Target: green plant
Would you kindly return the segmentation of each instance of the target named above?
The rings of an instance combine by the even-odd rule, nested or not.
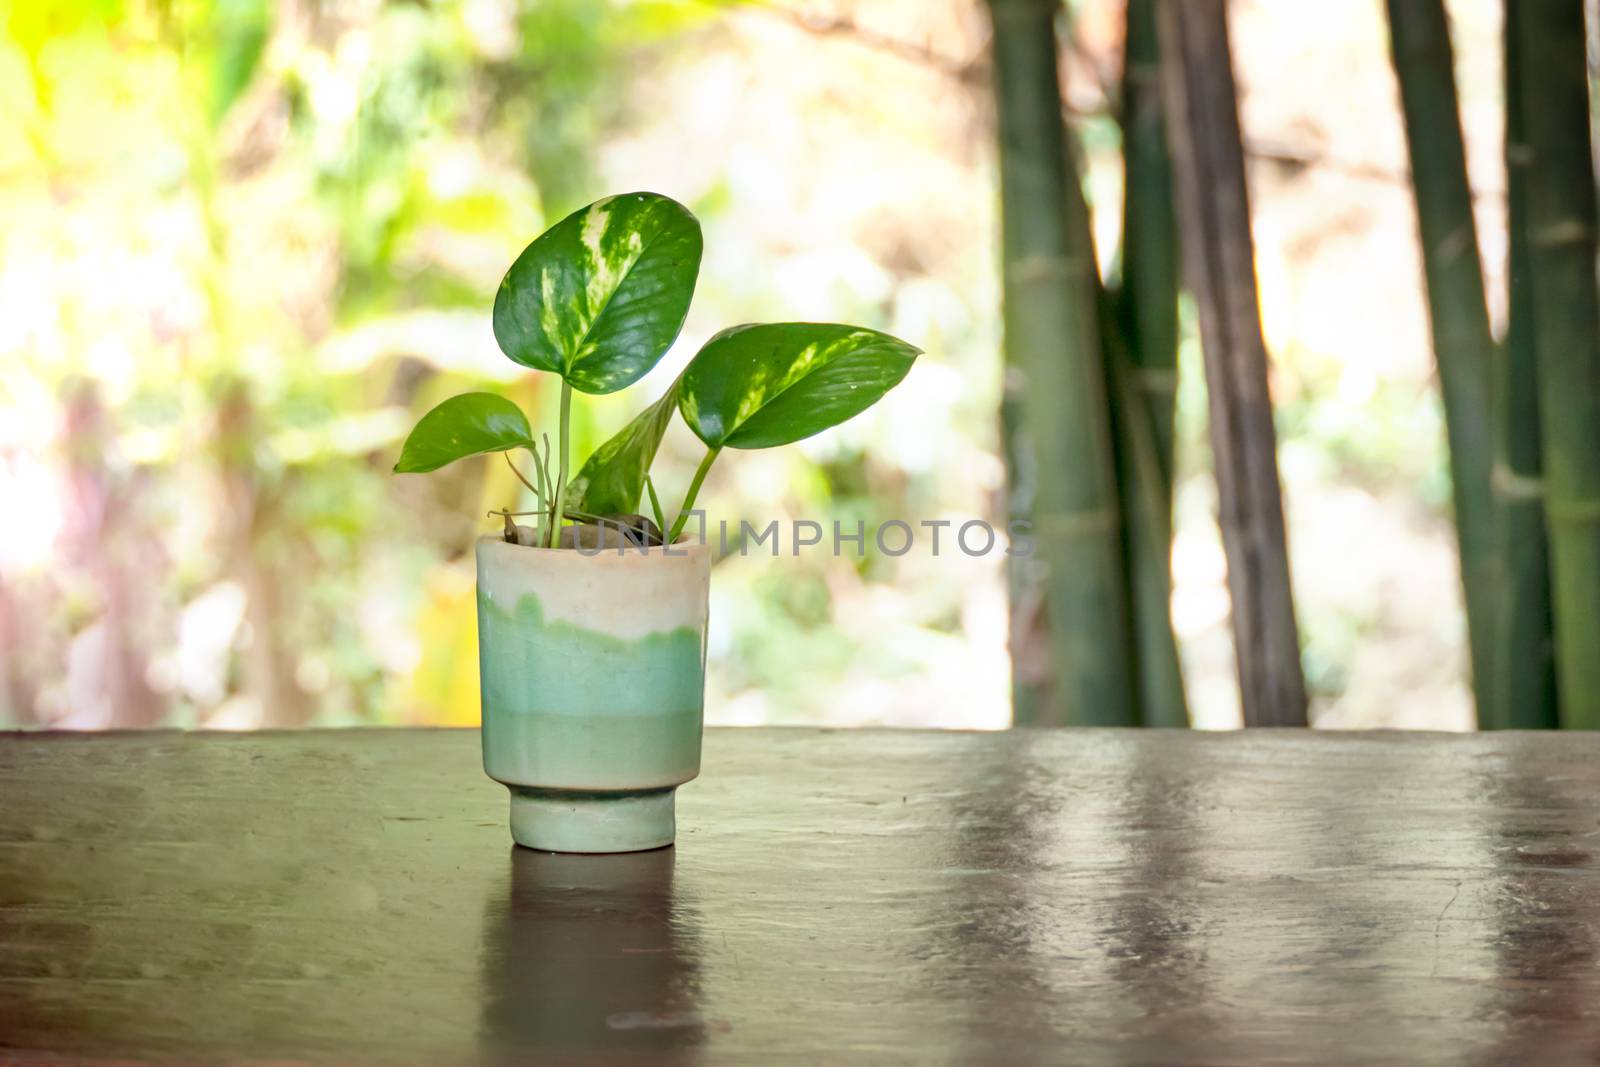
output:
[[[499,451],[538,501],[535,544],[556,548],[566,521],[618,524],[649,541],[678,539],[712,463],[724,448],[757,449],[792,443],[839,424],[868,408],[904,377],[920,350],[887,334],[843,324],[781,323],[734,326],[711,337],[665,393],[589,457],[575,475],[569,475],[569,428],[572,393],[605,394],[626,388],[647,375],[682,331],[703,251],[699,223],[685,207],[657,193],[632,193],[599,200],[562,220],[532,242],[514,262],[497,292],[493,318],[496,341],[510,360],[562,378],[557,443],[535,433],[516,404],[490,393],[469,393],[446,400],[423,416],[404,443],[395,472],[426,472],[470,456]],[[669,527],[648,472],[675,410],[708,448]],[[518,448],[532,455],[534,476],[530,481],[509,457]],[[634,513],[647,492],[656,530]]]

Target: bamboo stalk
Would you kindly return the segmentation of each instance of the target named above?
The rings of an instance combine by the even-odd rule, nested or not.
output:
[[[1532,277],[1529,261],[1526,192],[1528,152],[1521,106],[1522,80],[1519,47],[1524,9],[1519,0],[1506,0],[1504,4],[1505,148],[1509,221],[1509,314],[1507,331],[1492,385],[1495,429],[1495,455],[1491,478],[1496,517],[1497,597],[1493,617],[1495,659],[1491,671],[1493,691],[1488,702],[1479,701],[1479,728],[1555,728],[1558,722],[1539,422]]]
[[[1103,323],[1106,375],[1110,388],[1113,437],[1124,510],[1124,549],[1128,572],[1137,703],[1141,722],[1147,726],[1182,727],[1190,725],[1180,659],[1171,620],[1172,497],[1175,465],[1174,431],[1178,348],[1178,234],[1161,88],[1154,0],[1128,0],[1121,110],[1125,180],[1120,282]]]
[[[1135,390],[1148,413],[1154,436],[1155,455],[1170,492],[1175,464],[1174,430],[1179,332],[1179,235],[1161,83],[1155,0],[1128,0],[1121,110],[1125,180],[1121,257],[1122,263],[1118,317],[1127,340]]]
[[[1055,29],[1058,0],[988,0],[993,22],[994,76],[999,129],[1007,386],[1020,421],[1013,475],[1036,463],[1032,512],[1033,533],[1043,562],[1055,698],[1061,722],[1077,725],[1130,725],[1134,723],[1125,578],[1118,526],[1119,512],[1099,332],[1095,264],[1073,215],[1088,216],[1061,120]]]
[[[1145,726],[1183,728],[1190,724],[1178,647],[1171,622],[1171,481],[1162,466],[1147,396],[1137,388],[1137,369],[1127,354],[1125,342],[1108,313],[1104,336],[1106,374],[1110,389],[1113,435],[1124,510],[1123,549],[1127,567],[1136,700],[1139,720]]]
[[[1160,46],[1186,278],[1198,306],[1207,377],[1211,437],[1219,497],[1220,523],[1228,568],[1234,638],[1246,726],[1306,725],[1306,699],[1291,589],[1265,345],[1261,332],[1245,171],[1227,29],[1225,0],[1160,0]]]
[[[1020,724],[1049,724],[1064,722],[1055,687],[1055,672],[1047,610],[1047,565],[1032,552],[1006,556],[1006,573],[1008,600],[1008,652],[1010,657],[1013,723]],[[1008,323],[1002,357],[1002,383],[999,413],[1002,458],[1006,473],[1004,505],[1008,530],[1033,528],[1039,474],[1038,463],[1023,428],[1028,376],[1022,364],[1021,344],[1012,340],[1012,329]],[[1011,260],[1010,230],[1002,232],[1002,254],[1006,262]],[[1013,76],[1014,92],[1022,93],[1030,90]],[[1020,212],[1022,207],[1008,208],[1002,205],[1004,217]],[[1002,90],[998,71],[994,76],[997,101]],[[1013,298],[1009,289],[1002,298],[1008,307]],[[1026,105],[1020,99],[1012,110]]]
[[[1496,560],[1494,505],[1491,493],[1492,434],[1490,380],[1495,348],[1488,313],[1454,77],[1452,48],[1443,0],[1387,0],[1393,65],[1399,86],[1420,237],[1432,341],[1443,398],[1461,572],[1465,598],[1472,678],[1480,719],[1495,719],[1500,712],[1493,708],[1494,622]]]
[[[1523,18],[1518,28],[1518,80],[1527,147],[1526,220],[1539,396],[1561,726],[1572,728],[1600,729],[1600,296],[1596,276],[1596,193],[1591,151],[1583,0],[1521,0]]]
[[[1045,608],[1047,567],[1036,555],[1020,553],[1006,557],[1006,570],[1013,721],[1020,724],[1061,722],[1062,718],[1056,699],[1049,629]],[[1023,431],[1024,384],[1026,379],[1013,345],[1005,345],[999,419],[1002,457],[1006,473],[1004,509],[1009,530],[1032,529],[1038,469]]]

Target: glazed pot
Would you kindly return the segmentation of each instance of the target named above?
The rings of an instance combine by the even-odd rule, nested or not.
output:
[[[483,536],[476,545],[483,763],[489,777],[509,787],[511,835],[519,845],[556,852],[611,853],[657,848],[675,841],[675,788],[697,776],[700,767],[710,549],[704,544],[585,551],[533,548]]]

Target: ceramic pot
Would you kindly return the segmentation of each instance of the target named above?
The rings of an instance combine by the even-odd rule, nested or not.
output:
[[[556,852],[611,853],[657,848],[674,842],[676,789],[699,773],[702,733],[705,647],[711,554],[707,544],[684,544],[646,549],[554,550],[511,544],[498,537],[482,537],[477,544],[477,591],[484,770],[509,788],[511,835],[519,845]]]

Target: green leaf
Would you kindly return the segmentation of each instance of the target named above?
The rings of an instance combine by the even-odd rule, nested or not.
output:
[[[634,512],[637,508],[649,469],[677,406],[680,383],[675,381],[669,390],[593,453],[570,483],[566,498],[567,506],[592,515],[603,515]]]
[[[695,285],[702,249],[700,224],[686,208],[670,199],[653,193],[630,193],[598,201],[562,220],[529,245],[510,268],[497,293],[493,315],[494,332],[501,349],[516,363],[557,374],[579,391],[598,395],[622,389],[644,376],[666,352],[682,328]]]
[[[504,451],[531,444],[533,431],[522,411],[510,401],[494,394],[478,392],[460,395],[446,400],[424,415],[404,442],[400,458],[394,468],[395,473],[428,472],[460,459],[486,452]]]
[[[699,351],[683,375],[679,406],[687,423],[708,447],[750,449],[772,447],[803,439],[849,419],[873,404],[905,376],[920,350],[889,335],[867,329],[838,324],[780,323],[737,326],[718,333]]]

